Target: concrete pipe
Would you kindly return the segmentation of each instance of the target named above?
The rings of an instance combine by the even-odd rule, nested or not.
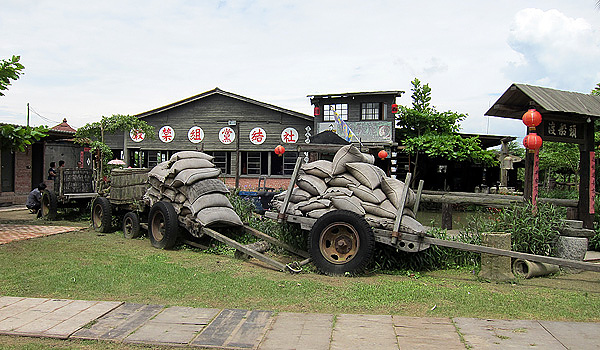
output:
[[[515,259],[513,263],[513,271],[514,275],[528,279],[533,277],[549,275],[550,274],[559,272],[559,266],[557,265],[535,262],[527,260],[521,259]]]

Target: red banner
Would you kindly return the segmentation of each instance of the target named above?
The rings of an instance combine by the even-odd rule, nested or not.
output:
[[[532,192],[532,205],[535,211],[537,208],[538,186],[539,180],[539,149],[536,149],[534,154],[533,171]]]
[[[589,213],[594,215],[595,211],[595,152],[591,151],[593,152],[590,152],[590,167],[589,190]]]

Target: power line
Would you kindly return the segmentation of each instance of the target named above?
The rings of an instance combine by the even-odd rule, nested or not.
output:
[[[59,122],[56,121],[49,118],[47,118],[41,115],[30,106],[29,105],[29,110],[30,110],[35,114],[41,118],[43,120],[47,122],[50,122],[58,124]]]

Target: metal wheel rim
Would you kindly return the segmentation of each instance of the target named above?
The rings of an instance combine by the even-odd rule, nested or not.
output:
[[[156,241],[161,241],[164,237],[165,225],[165,221],[163,215],[159,212],[158,212],[153,216],[152,221],[152,235]]]
[[[339,222],[328,225],[321,233],[319,241],[319,248],[322,255],[327,261],[333,264],[345,264],[351,261],[356,255],[360,247],[360,240],[358,232],[353,226],[346,223]]]
[[[98,228],[99,227],[102,225],[102,221],[103,211],[101,206],[99,205],[95,205],[93,209],[93,214],[92,212],[93,219],[92,217],[93,221],[94,227]]]

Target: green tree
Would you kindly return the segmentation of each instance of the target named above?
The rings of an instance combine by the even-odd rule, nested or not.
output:
[[[412,108],[399,106],[396,123],[396,137],[405,147],[406,152],[415,156],[413,171],[413,181],[415,181],[418,175],[419,155],[426,155],[432,158],[442,158],[455,161],[468,161],[481,162],[487,165],[495,164],[496,160],[493,152],[482,149],[479,139],[475,137],[466,138],[459,135],[459,122],[465,119],[467,115],[451,111],[441,112],[437,111],[435,107],[431,106],[431,89],[427,83],[423,85],[416,77],[412,82]]]
[[[11,85],[11,80],[17,80],[23,74],[24,66],[19,63],[20,57],[13,55],[11,59],[5,59],[0,61],[0,96],[4,96],[3,90],[8,90],[8,86]]]
[[[33,127],[27,126],[21,126],[9,124],[2,124],[0,127],[0,149],[9,149],[24,152],[26,147],[46,136],[48,130],[46,126]],[[19,63],[20,57],[13,55],[10,60],[0,60],[0,96],[4,96],[3,90],[7,90],[11,84],[11,80],[17,80],[23,74],[24,66]]]
[[[596,95],[600,96],[600,84],[599,82],[596,86],[591,92],[592,95]],[[600,1],[599,2],[600,4]]]
[[[579,160],[580,154],[578,145],[569,143],[553,142],[543,142],[542,148],[541,148],[539,153],[540,161],[540,170],[550,177],[554,174],[559,174],[563,176],[563,181],[566,181],[568,177],[579,174]]]
[[[120,131],[139,130],[143,132],[151,138],[154,138],[154,127],[142,120],[134,116],[116,114],[109,117],[102,117],[100,121],[89,123],[78,129],[75,135],[75,140],[77,143],[89,145],[92,152],[96,152],[99,170],[97,180],[99,182],[100,176],[104,173],[103,169],[107,169],[106,165],[113,155],[111,149],[104,142],[104,134],[112,134]]]

